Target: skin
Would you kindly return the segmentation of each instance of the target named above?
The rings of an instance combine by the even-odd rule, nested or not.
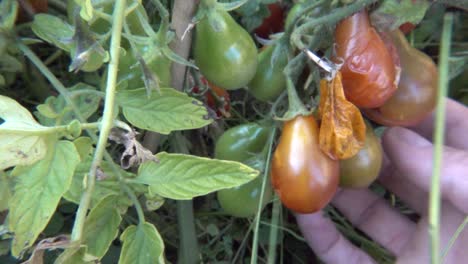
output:
[[[432,137],[434,113],[417,125],[409,129],[398,127],[388,129],[383,136],[382,142],[386,157],[379,179],[383,186],[397,195],[412,209],[422,216],[416,224],[389,206],[388,202],[377,196],[367,189],[361,190],[341,190],[334,198],[332,202],[354,225],[395,255],[398,263],[430,263],[427,208],[432,166],[433,147],[430,141]],[[447,103],[446,128],[442,175],[440,184],[443,198],[441,213],[441,250],[444,250],[455,231],[468,213],[468,181],[466,175],[468,168],[468,143],[466,139],[468,108],[448,98]],[[298,224],[309,245],[325,263],[375,263],[370,256],[352,244],[337,231],[333,223],[320,212],[313,214],[297,215]],[[468,243],[468,230],[464,229],[447,255],[443,263],[457,263],[468,258],[466,247]]]

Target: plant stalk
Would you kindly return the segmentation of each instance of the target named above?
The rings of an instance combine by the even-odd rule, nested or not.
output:
[[[442,156],[444,144],[445,105],[448,88],[448,60],[450,52],[450,44],[452,32],[453,14],[447,13],[444,18],[444,22],[439,57],[439,76],[437,100],[435,119],[435,128],[433,141],[434,145],[433,168],[429,203],[429,232],[431,240],[430,246],[431,254],[431,264],[439,264],[441,260],[440,255],[440,217],[441,201],[440,182],[442,163]]]
[[[94,156],[87,179],[87,183],[86,188],[81,198],[72,232],[71,239],[73,241],[80,241],[82,237],[83,229],[86,216],[90,205],[96,179],[96,173],[98,167],[102,161],[108,140],[109,134],[114,122],[115,97],[119,59],[119,51],[122,33],[123,22],[125,13],[126,0],[117,0],[116,3],[113,14],[113,18],[112,35],[110,47],[110,63],[109,61],[104,109],[102,119],[102,124]]]

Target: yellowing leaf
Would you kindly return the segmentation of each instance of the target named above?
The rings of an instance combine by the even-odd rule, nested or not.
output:
[[[321,117],[321,125],[319,135],[319,145],[322,151],[333,159],[346,159],[355,155],[363,146],[365,138],[366,127],[362,116],[358,108],[345,98],[341,78],[341,74],[339,71],[333,80],[329,81],[325,80],[321,80],[320,87],[320,94],[319,113]]]

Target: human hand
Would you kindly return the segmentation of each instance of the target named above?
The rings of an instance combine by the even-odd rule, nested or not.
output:
[[[434,115],[431,115],[418,126],[408,129],[397,127],[387,129],[382,139],[382,144],[386,155],[379,179],[381,184],[400,198],[411,208],[422,216],[416,224],[393,208],[383,199],[367,189],[340,189],[331,203],[338,209],[359,229],[386,248],[396,256],[398,263],[429,263],[430,259],[427,209],[432,171],[433,146],[429,140],[432,138]],[[440,238],[441,252],[447,247],[449,241],[468,213],[468,108],[448,98],[446,108],[445,146],[443,152],[441,178],[440,185],[443,197],[441,211]],[[312,250],[326,263],[343,263],[350,264],[375,263],[375,261],[363,251],[349,242],[345,237],[338,232],[332,221],[324,216],[322,212],[296,216],[299,227]],[[465,263],[468,258],[468,230],[464,230],[449,251],[443,263]]]

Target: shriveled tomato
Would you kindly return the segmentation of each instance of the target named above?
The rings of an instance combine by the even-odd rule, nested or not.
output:
[[[337,190],[339,179],[339,165],[338,161],[333,160],[326,155],[320,150],[318,140],[319,130],[318,125],[313,116],[298,116],[293,119],[285,122],[281,136],[273,157],[271,171],[272,183],[283,204],[288,208],[299,213],[312,213],[321,209],[327,205]]]
[[[378,176],[382,165],[383,157],[383,151],[380,143],[371,126],[367,123],[366,138],[364,142],[364,147],[354,156],[348,159],[340,160],[340,186],[354,188],[364,188],[369,186]]]
[[[208,11],[206,15],[196,26],[196,34],[193,53],[196,65],[200,68],[201,73],[205,76],[207,80],[216,85],[229,90],[236,89],[246,86],[254,76],[257,68],[257,50],[254,42],[250,35],[239,25],[234,20],[226,11],[218,8],[213,8]]]
[[[25,1],[19,1],[19,6],[18,13],[17,22],[20,23],[32,20],[32,18],[35,14],[40,13],[46,13],[48,10],[48,0],[27,0]]]
[[[438,79],[438,73],[437,68],[431,58],[422,52],[410,46],[402,32],[398,30],[389,33],[397,49],[401,62],[401,76],[397,92],[379,108],[373,109],[366,109],[364,112],[369,118],[380,124],[388,126],[408,126],[417,124],[429,114],[435,108]]]
[[[248,85],[248,91],[257,99],[266,102],[276,99],[286,88],[286,80],[283,71],[287,64],[288,63],[287,52],[281,52],[274,62],[272,62],[272,57],[275,46],[266,46],[259,54],[257,71],[254,77]]]
[[[255,34],[256,34],[260,37],[264,38],[268,38],[270,34],[281,32],[284,28],[284,10],[283,8],[280,4],[276,3],[272,3],[274,4],[269,4],[268,7],[270,14],[267,18],[264,19],[261,25],[254,30]]]
[[[347,99],[359,107],[366,108],[373,108],[381,106],[389,98],[393,95],[397,88],[397,71],[394,66],[392,58],[384,43],[374,28],[371,26],[367,10],[363,10],[345,19],[338,24],[335,31],[336,51],[336,62],[343,60],[344,64],[341,68],[345,93]]]
[[[267,143],[269,131],[269,127],[258,123],[247,123],[230,128],[225,131],[221,137],[217,140],[215,148],[215,158],[242,162],[260,171],[264,169],[264,162],[262,162],[262,157],[258,156]],[[238,217],[248,217],[253,215],[257,212],[261,195],[261,189],[263,181],[263,172],[257,178],[243,185],[237,187],[218,191],[217,196],[219,202],[224,211],[229,214]],[[272,195],[272,191],[269,183],[265,189],[261,207],[263,208],[270,200]]]

